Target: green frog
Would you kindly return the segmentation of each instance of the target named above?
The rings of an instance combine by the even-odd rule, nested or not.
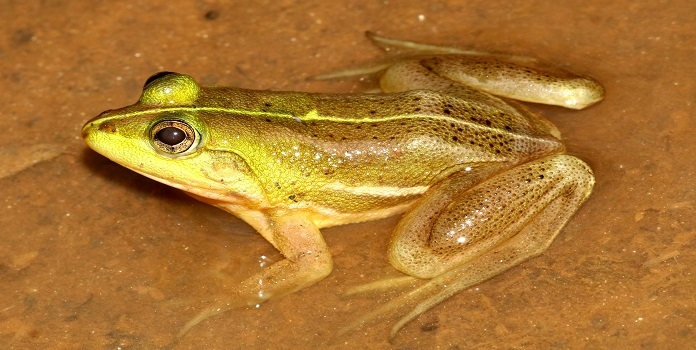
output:
[[[558,129],[548,121],[511,99],[582,109],[603,99],[603,89],[595,80],[569,74],[545,73],[523,58],[491,55],[386,38],[369,33],[371,40],[384,47],[416,50],[415,55],[399,58],[377,67],[382,93],[333,94],[252,90],[229,87],[201,87],[191,76],[163,71],[147,80],[138,103],[103,113],[84,124],[82,136],[89,147],[125,167],[183,191],[197,199],[220,208],[246,221],[285,257],[240,283],[223,307],[216,306],[194,318],[185,329],[214,314],[233,308],[256,304],[294,292],[317,283],[331,273],[334,263],[319,229],[404,214],[391,236],[388,253],[392,266],[421,284],[365,316],[359,324],[389,312],[400,312],[398,322],[392,326],[392,336],[408,322],[458,292],[483,281],[543,252],[590,194],[595,180],[587,163],[566,154]]]

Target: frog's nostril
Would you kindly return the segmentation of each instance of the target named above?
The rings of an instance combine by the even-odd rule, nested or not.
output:
[[[98,130],[101,131],[107,132],[114,133],[117,131],[117,128],[112,124],[108,122],[104,122],[106,123],[103,123],[98,126]]]

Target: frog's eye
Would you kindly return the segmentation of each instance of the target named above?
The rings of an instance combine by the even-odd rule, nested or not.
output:
[[[139,102],[144,105],[153,106],[192,106],[196,101],[201,91],[201,87],[197,84],[193,78],[187,75],[179,74],[171,72],[160,72],[148,78],[144,86]]]
[[[195,147],[200,141],[200,136],[194,128],[185,122],[177,120],[163,120],[153,125],[150,131],[150,138],[153,144],[158,150],[167,154],[181,154],[191,149],[195,149]]]
[[[167,76],[172,76],[179,75],[176,73],[167,71],[163,71],[155,74],[149,77],[146,81],[144,85],[143,89],[147,89],[150,84]]]

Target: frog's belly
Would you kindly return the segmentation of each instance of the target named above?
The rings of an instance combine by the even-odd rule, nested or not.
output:
[[[404,212],[429,189],[429,186],[402,187],[380,186],[345,186],[339,183],[325,185],[320,188],[306,191],[294,198],[298,201],[289,204],[284,202],[288,209],[295,211],[303,211],[318,227],[326,227],[350,223],[368,221],[387,217]]]

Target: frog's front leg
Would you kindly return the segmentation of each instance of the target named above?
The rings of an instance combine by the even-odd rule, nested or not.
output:
[[[234,213],[244,219],[256,229],[275,247],[282,253],[285,259],[277,262],[266,268],[261,272],[243,281],[228,298],[200,313],[187,323],[181,331],[180,335],[184,334],[194,326],[207,318],[232,309],[256,305],[269,299],[287,295],[316,283],[329,275],[333,267],[332,259],[327,246],[318,228],[306,213],[287,211],[272,211],[267,213],[251,212],[241,212],[235,208],[231,208],[223,204],[219,206]]]
[[[431,279],[421,286],[400,296],[362,318],[346,331],[360,324],[390,313],[406,314],[392,327],[392,337],[404,325],[434,306],[458,292],[492,277],[546,250],[561,229],[589,195],[594,183],[594,177],[589,167],[579,159],[565,155],[556,155],[529,162],[498,174],[472,187],[460,187],[466,174],[453,175],[427,194],[417,205],[404,215],[392,237],[389,250],[390,261],[394,267],[409,275]]]

